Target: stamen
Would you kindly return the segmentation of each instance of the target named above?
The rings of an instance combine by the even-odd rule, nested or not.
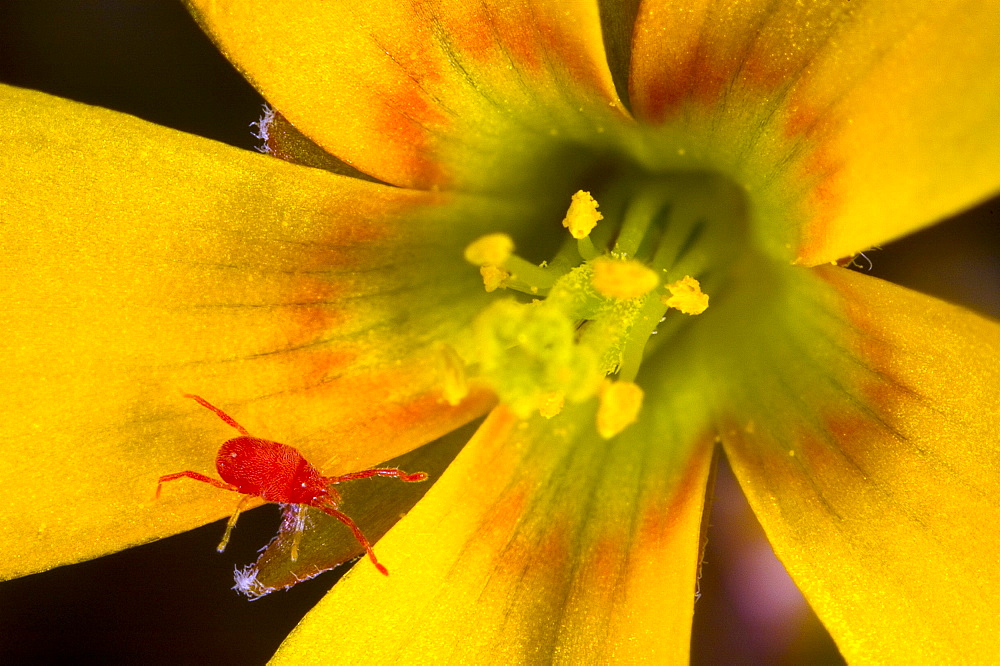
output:
[[[698,280],[686,275],[684,278],[665,286],[671,293],[670,297],[662,296],[661,300],[667,307],[676,309],[688,315],[697,315],[702,313],[708,308],[709,296],[702,292]]]
[[[599,258],[592,262],[593,272],[592,285],[597,292],[606,297],[624,300],[635,298],[645,295],[657,287],[659,281],[656,272],[639,262],[632,260],[620,261],[608,258]]]
[[[634,257],[647,237],[655,219],[664,215],[668,211],[665,207],[669,195],[674,193],[674,188],[661,185],[657,187],[652,187],[640,192],[629,204],[625,212],[623,221],[615,242],[614,254],[625,257]]]
[[[492,292],[501,287],[508,288],[534,295],[546,292],[562,273],[550,270],[532,263],[514,254],[514,242],[507,234],[496,233],[483,236],[469,244],[464,251],[464,256],[467,261],[480,267],[480,272],[487,292]]]
[[[514,243],[509,235],[501,233],[484,235],[466,247],[464,254],[465,259],[472,264],[480,266],[502,266],[512,254],[514,249]]]
[[[587,192],[580,190],[572,196],[571,203],[562,224],[569,230],[571,235],[578,240],[588,237],[599,220],[603,219],[603,215],[597,210],[598,202]]]
[[[620,433],[627,427],[637,421],[644,394],[641,388],[635,383],[629,381],[605,382],[599,395],[600,401],[596,419],[598,432],[602,438],[609,439]]]
[[[706,287],[720,288],[719,268],[727,265],[738,244],[745,216],[744,193],[726,180],[702,174],[666,176],[608,185],[601,195],[607,206],[603,215],[594,197],[583,189],[574,194],[562,223],[570,233],[554,256],[539,265],[514,253],[514,241],[504,233],[480,237],[466,248],[465,259],[479,266],[486,290],[506,289],[527,295],[495,302],[478,314],[473,325],[473,347],[468,367],[492,387],[500,400],[522,419],[536,414],[549,419],[562,413],[565,405],[599,398],[596,427],[601,438],[613,438],[638,419],[644,396],[635,380],[643,363],[688,320],[666,314],[669,307],[692,316],[707,310],[709,298],[692,274],[710,280]],[[453,350],[443,350],[445,399],[453,404],[464,397],[466,366]],[[597,224],[607,214],[614,223]]]
[[[504,262],[503,267],[511,276],[507,286],[526,293],[536,294],[540,291],[548,290],[560,275],[555,272],[532,263],[517,255],[512,255]]]

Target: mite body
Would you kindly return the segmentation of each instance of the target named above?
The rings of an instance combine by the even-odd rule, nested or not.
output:
[[[340,476],[324,476],[293,447],[277,442],[254,437],[226,413],[197,395],[185,395],[218,415],[221,419],[242,434],[223,443],[217,454],[216,465],[221,481],[190,470],[162,476],[155,491],[158,498],[164,482],[186,477],[245,495],[228,521],[224,535],[218,547],[219,553],[224,550],[240,513],[250,499],[256,497],[275,503],[311,506],[334,517],[351,529],[355,537],[377,569],[387,575],[387,569],[378,562],[367,539],[352,519],[337,509],[341,494],[331,486],[345,481],[378,476],[398,478],[407,482],[419,482],[428,478],[424,472],[409,474],[395,468],[378,468],[354,472]],[[296,560],[301,534],[301,526],[296,530],[291,551],[291,559]]]

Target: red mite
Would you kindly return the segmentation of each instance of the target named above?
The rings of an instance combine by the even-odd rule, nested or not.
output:
[[[245,495],[228,521],[224,535],[218,547],[219,553],[225,549],[232,530],[242,509],[251,498],[258,497],[270,502],[311,506],[333,516],[350,528],[374,565],[381,573],[388,575],[387,569],[378,562],[367,539],[351,518],[337,509],[341,496],[332,485],[350,480],[380,476],[398,478],[407,482],[426,481],[427,475],[422,472],[411,474],[392,468],[378,468],[349,473],[341,476],[324,476],[293,447],[276,442],[254,437],[231,417],[199,396],[184,394],[215,413],[242,435],[227,441],[219,448],[216,460],[217,471],[225,483],[193,471],[185,471],[163,476],[159,479],[156,494],[158,499],[163,482],[187,477],[227,490],[234,491]],[[301,525],[295,535],[290,558],[296,560],[301,531]]]

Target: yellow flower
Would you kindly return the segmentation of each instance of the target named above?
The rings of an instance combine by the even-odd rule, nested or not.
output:
[[[197,393],[220,405],[257,436],[293,444],[328,475],[358,470],[410,452],[496,407],[426,497],[375,546],[392,575],[359,566],[305,619],[278,654],[278,662],[384,660],[403,653],[439,660],[681,661],[687,656],[705,487],[719,441],[778,554],[849,660],[985,661],[995,654],[1000,574],[992,563],[1000,541],[991,517],[1000,489],[998,324],[910,291],[827,264],[931,223],[998,190],[999,16],[989,2],[674,2],[332,2],[325,0],[218,2],[190,1],[198,22],[280,113],[268,122],[270,157],[252,154],[113,113],[6,86],[0,94],[3,125],[0,295],[4,361],[3,576],[10,577],[85,559],[200,525],[229,513],[237,498],[206,485],[179,481],[154,504],[157,477],[187,469],[211,474],[216,447],[233,433],[181,394]],[[561,224],[577,191],[588,192],[602,218],[571,238]],[[273,573],[295,573],[279,541],[247,586]],[[498,233],[512,240],[507,249],[465,260],[468,247]],[[667,311],[682,283],[688,300],[711,298],[703,314]],[[326,549],[327,526],[307,531],[301,555]],[[595,288],[595,274],[612,266],[616,289]]]

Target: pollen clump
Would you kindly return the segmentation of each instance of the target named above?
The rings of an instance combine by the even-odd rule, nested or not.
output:
[[[480,273],[483,279],[484,285],[486,292],[492,292],[503,286],[504,281],[511,276],[507,271],[494,265],[484,265],[480,267]]]
[[[480,266],[500,266],[510,258],[514,249],[514,243],[509,235],[501,233],[496,233],[482,236],[467,246],[464,252],[465,259],[472,264]]]
[[[607,258],[598,258],[592,262],[593,275],[591,284],[597,292],[606,297],[624,300],[635,298],[647,294],[658,286],[658,278],[655,272],[643,264],[634,260],[620,261]]]
[[[588,237],[599,220],[603,219],[603,215],[597,210],[598,202],[587,192],[580,190],[572,196],[571,204],[562,223],[569,231],[572,236],[578,240]]]
[[[554,391],[547,394],[542,395],[539,401],[539,414],[545,418],[550,419],[559,414],[563,409],[565,402],[565,393],[561,391]]]
[[[676,309],[688,315],[697,315],[703,313],[708,307],[710,297],[702,292],[698,280],[686,275],[684,278],[666,286],[672,296],[663,296],[662,301],[667,307]]]
[[[609,439],[620,433],[631,424],[637,421],[643,400],[644,393],[636,383],[625,381],[603,383],[599,396],[600,401],[596,419],[596,424],[599,435],[605,439]]]

